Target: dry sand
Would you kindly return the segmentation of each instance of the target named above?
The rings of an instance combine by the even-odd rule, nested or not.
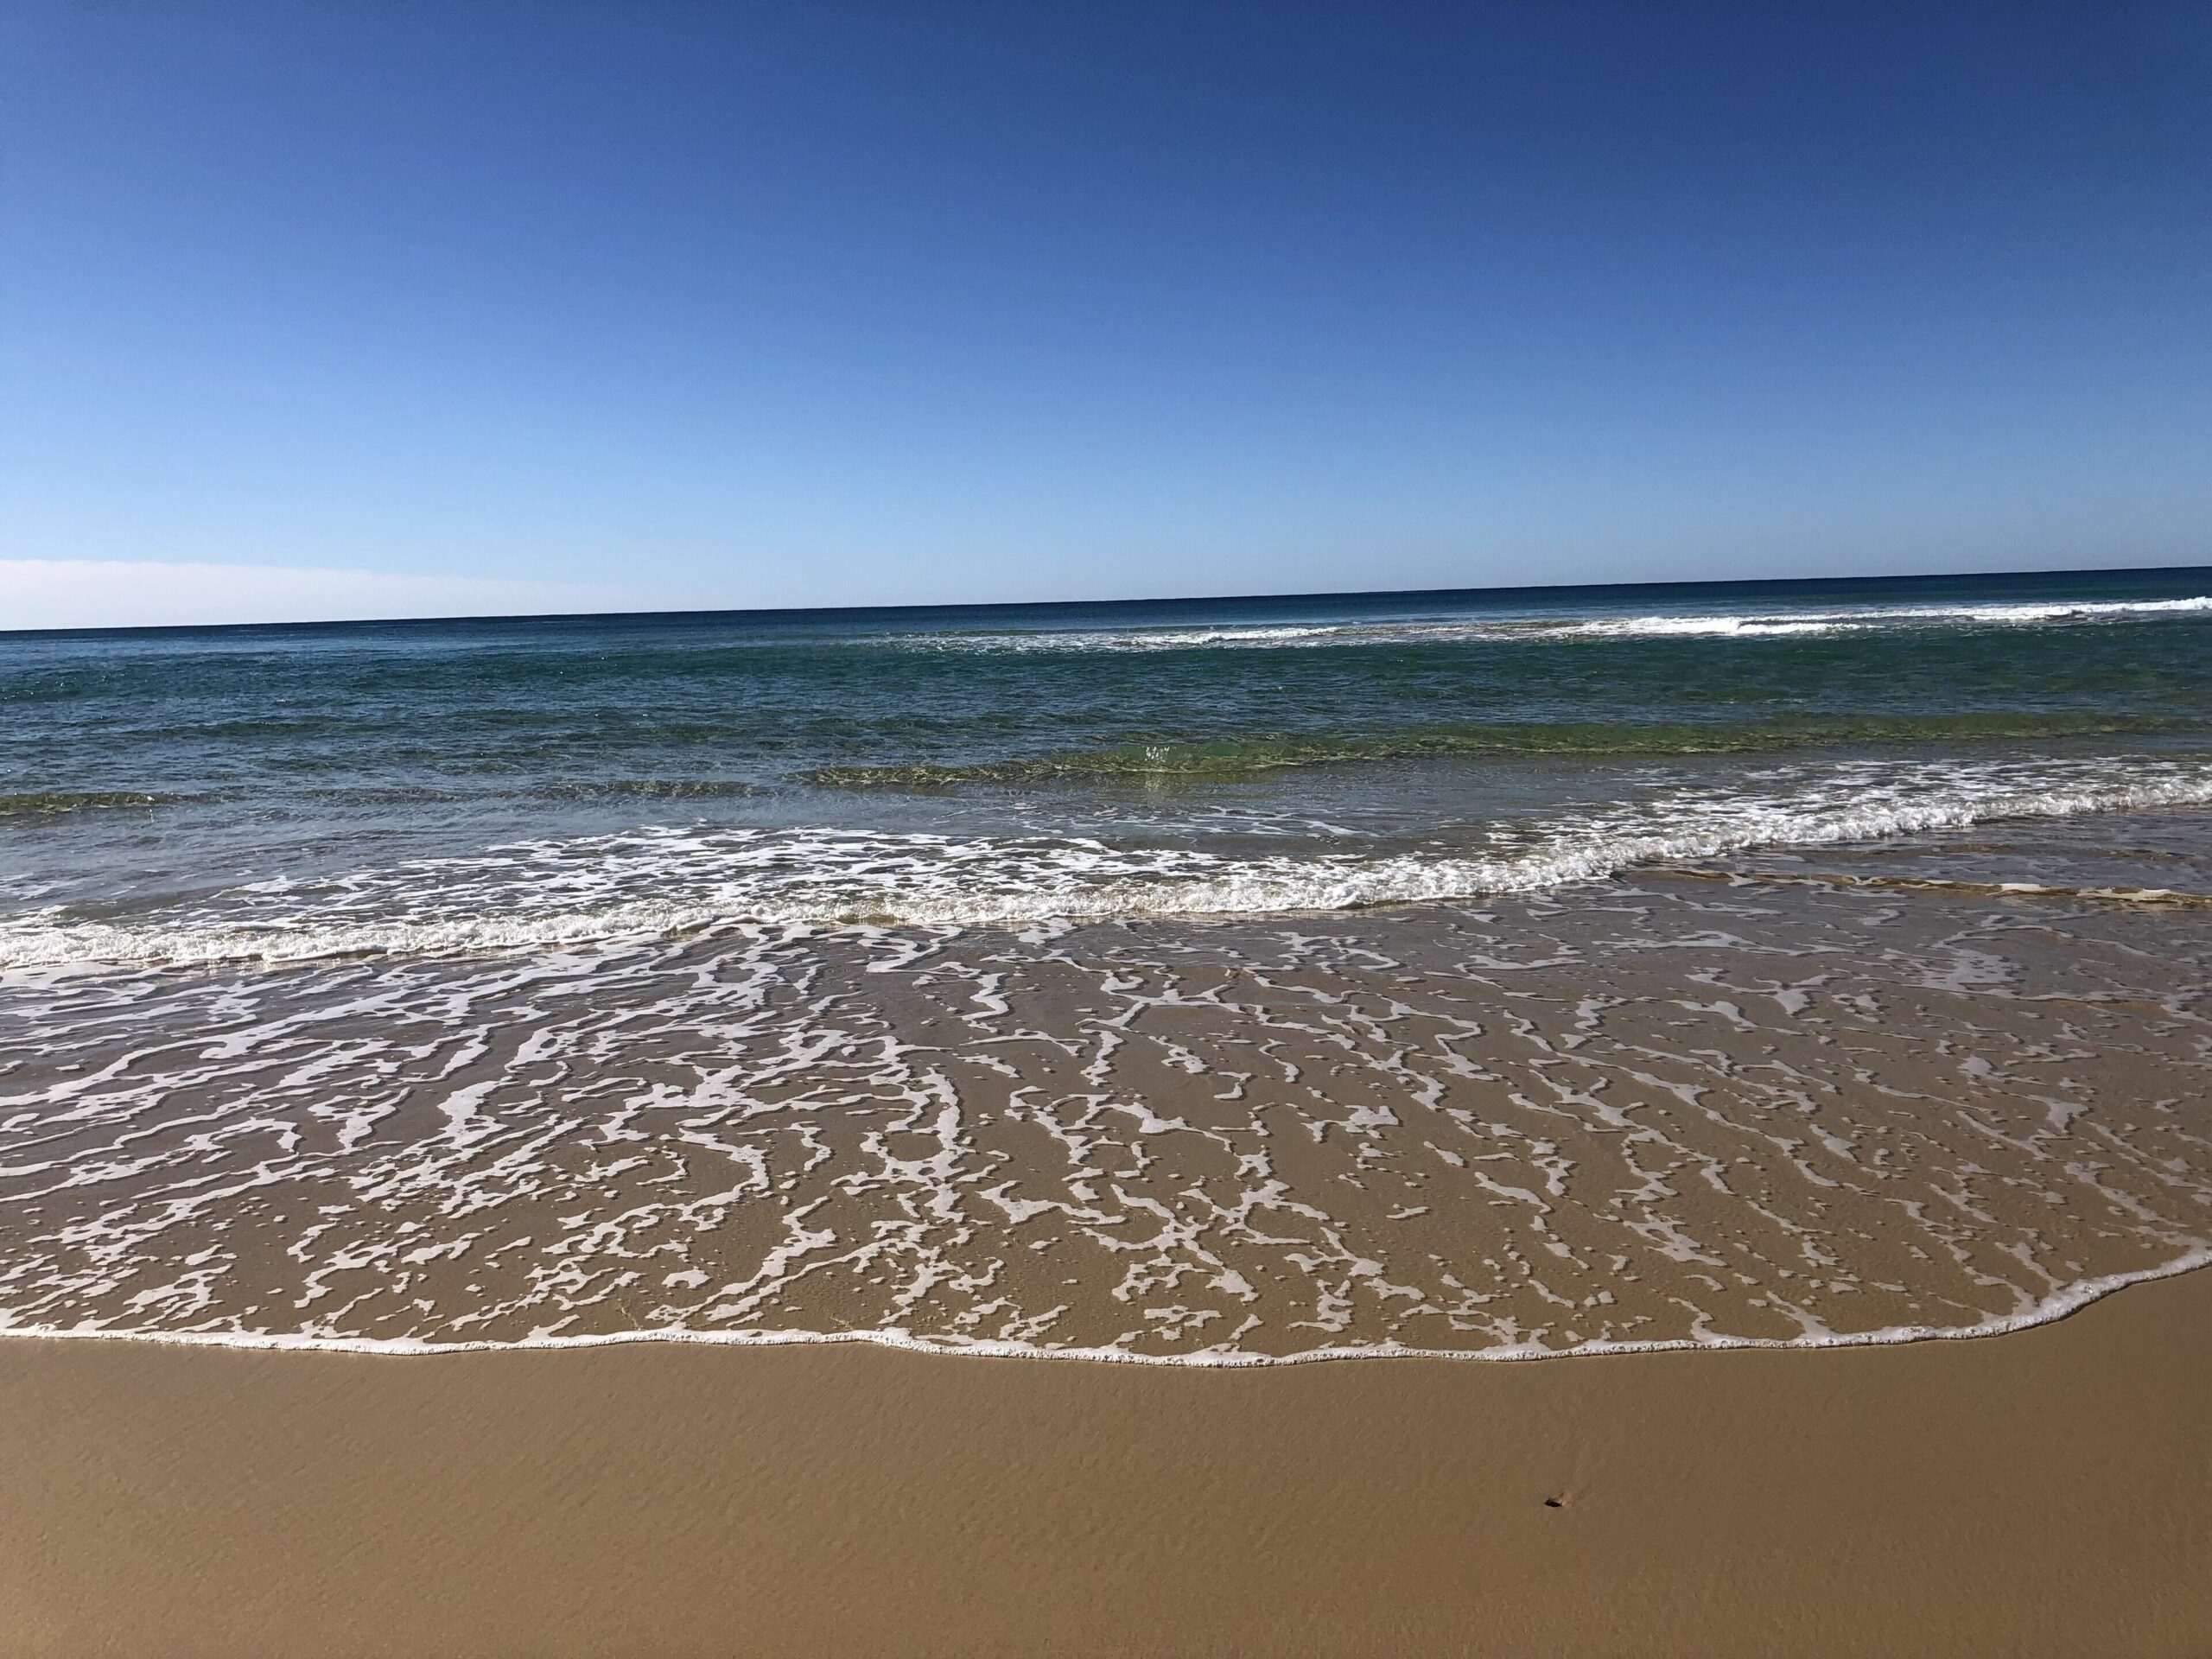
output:
[[[754,1350],[646,1347],[398,1358],[25,1339],[0,1347],[0,1650],[10,1655],[2207,1655],[2212,1641],[2212,1272],[2128,1289],[2057,1324],[2010,1336],[1848,1351],[1676,1353],[1541,1362],[1347,1361],[1250,1373],[943,1357],[848,1346]]]

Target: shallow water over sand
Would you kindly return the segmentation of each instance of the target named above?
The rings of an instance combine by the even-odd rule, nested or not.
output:
[[[1875,850],[1761,874],[1713,868],[1468,906],[1213,922],[1152,921],[1000,930],[731,927],[687,938],[483,957],[189,970],[69,969],[10,977],[0,1100],[0,1323],[9,1329],[396,1345],[539,1343],[652,1334],[757,1341],[861,1334],[923,1344],[1210,1363],[1405,1350],[1499,1357],[1650,1344],[1817,1343],[2001,1327],[2054,1314],[2119,1279],[2174,1268],[2212,1246],[2212,910],[2194,903],[1868,882]],[[2186,886],[2202,836],[2171,817],[2145,822],[2141,855],[2013,850],[2078,888],[2136,893]],[[1912,883],[2018,875],[2000,849],[1880,849]]]

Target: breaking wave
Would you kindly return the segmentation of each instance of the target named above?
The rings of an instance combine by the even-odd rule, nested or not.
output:
[[[1687,638],[1753,639],[1906,631],[2049,627],[2212,616],[2212,595],[2152,600],[1925,604],[1608,616],[1381,620],[1341,622],[1178,626],[918,632],[900,637],[907,649],[993,652],[1166,652],[1218,647],[1268,648],[1446,643]]]
[[[1548,823],[1514,826],[1485,848],[1382,851],[1326,841],[1303,851],[1246,855],[1179,847],[1130,847],[1078,837],[968,838],[933,835],[690,826],[512,844],[464,858],[429,859],[337,877],[261,881],[126,920],[84,918],[54,906],[0,920],[0,969],[80,964],[186,964],[556,948],[701,931],[727,925],[1012,926],[1120,918],[1238,916],[1335,911],[1540,891],[1657,862],[1705,859],[1756,849],[1834,845],[2007,819],[2054,819],[2088,813],[2212,804],[2212,761],[2164,761],[1856,765],[1724,794],[1683,790]]]

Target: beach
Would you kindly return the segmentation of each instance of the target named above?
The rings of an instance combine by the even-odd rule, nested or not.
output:
[[[1394,596],[1234,610],[581,620],[35,640],[0,659],[0,687],[32,708],[0,823],[0,1651],[33,1655],[2190,1654],[2212,1648],[2212,1476],[2202,1409],[2212,1355],[2212,687],[2201,644],[2212,602],[2195,575],[1586,597]]]
[[[2212,0],[2095,7],[515,5],[29,4],[7,15],[0,354],[14,365],[0,556],[0,1659],[2212,1659]]]
[[[1513,1363],[1355,1360],[1249,1372],[975,1358],[847,1346],[730,1350],[663,1346],[415,1357],[196,1350],[137,1342],[1,1343],[0,1647],[21,1656],[823,1654],[862,1656],[1179,1655],[2196,1655],[2212,1646],[2212,1274],[2127,1288],[2055,1324],[1999,1337],[1842,1351],[1634,1355]]]

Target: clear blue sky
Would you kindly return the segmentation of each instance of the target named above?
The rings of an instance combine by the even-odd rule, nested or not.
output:
[[[290,603],[314,610],[321,571],[370,608],[536,608],[998,600],[2202,562],[2212,556],[2212,16],[2206,4],[745,4],[375,0],[232,4],[12,2],[1,22],[0,551],[21,622],[64,589],[118,621],[164,604],[251,613],[256,580],[232,569],[141,577],[63,561],[289,567]]]

